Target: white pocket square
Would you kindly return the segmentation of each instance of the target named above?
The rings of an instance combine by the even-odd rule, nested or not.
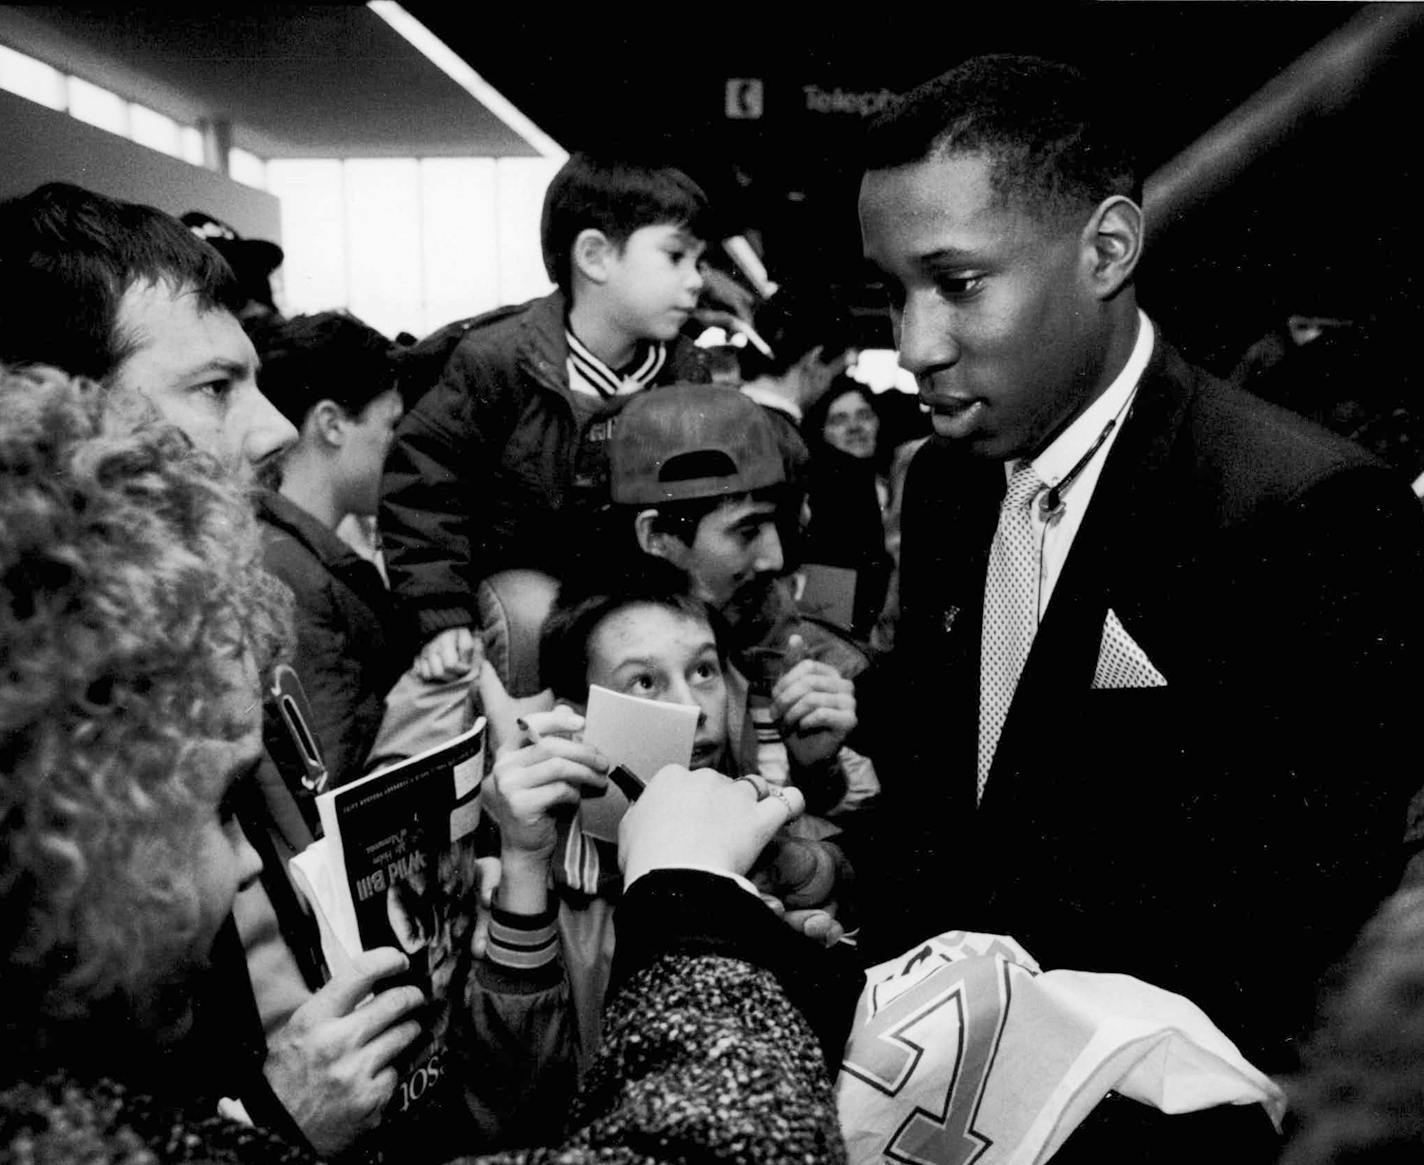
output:
[[[1167,687],[1167,681],[1125,629],[1114,611],[1109,609],[1104,624],[1096,668],[1092,686],[1096,689]]]

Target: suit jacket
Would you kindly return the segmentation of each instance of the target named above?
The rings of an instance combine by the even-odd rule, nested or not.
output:
[[[1191,368],[1160,339],[1046,610],[1006,721],[981,805],[974,804],[980,640],[987,555],[1006,484],[1002,464],[976,462],[946,441],[931,440],[911,467],[904,513],[902,617],[891,666],[861,703],[884,724],[892,708],[897,763],[886,765],[883,852],[862,858],[869,953],[886,955],[947,927],[1009,933],[1048,967],[1130,973],[1195,1000],[1264,1071],[1291,1067],[1293,1038],[1310,1024],[1319,978],[1399,877],[1404,807],[1418,779],[1409,749],[1424,577],[1424,519],[1405,482],[1361,450]],[[1165,687],[1094,689],[1097,658],[1109,609],[1166,680]]]

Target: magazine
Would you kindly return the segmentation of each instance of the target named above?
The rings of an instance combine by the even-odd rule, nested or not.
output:
[[[485,720],[481,716],[469,730],[437,747],[316,797],[323,836],[291,861],[294,880],[310,901],[321,933],[323,952],[332,975],[340,974],[358,952],[392,945],[406,952],[411,967],[401,981],[418,985],[430,1001],[423,1018],[426,1034],[396,1065],[400,1080],[387,1114],[417,1110],[442,1076],[441,1062],[453,993],[459,990],[457,974],[475,921],[476,871],[474,836],[479,820],[479,791],[484,772]]]

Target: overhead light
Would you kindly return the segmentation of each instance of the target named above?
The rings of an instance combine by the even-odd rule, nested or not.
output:
[[[544,157],[563,162],[570,155],[556,141],[536,125],[437,36],[415,17],[393,0],[370,0],[367,6],[438,68]]]

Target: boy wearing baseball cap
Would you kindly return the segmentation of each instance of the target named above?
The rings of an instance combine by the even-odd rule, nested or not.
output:
[[[745,767],[775,781],[791,781],[807,794],[813,813],[855,807],[879,792],[872,767],[843,746],[856,721],[853,677],[865,661],[847,642],[797,616],[783,585],[786,562],[779,520],[799,499],[787,477],[785,443],[768,411],[734,389],[716,385],[677,385],[632,399],[619,417],[609,445],[610,504],[595,524],[577,576],[581,584],[617,588],[617,578],[644,570],[649,556],[668,562],[685,574],[690,592],[708,604],[730,626],[730,658],[744,688],[756,740],[743,742]]]

